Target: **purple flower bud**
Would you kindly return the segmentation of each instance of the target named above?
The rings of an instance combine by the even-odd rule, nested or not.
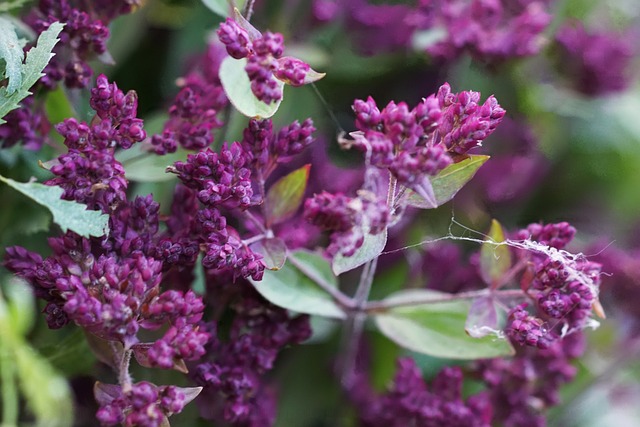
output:
[[[225,22],[221,23],[217,33],[219,40],[224,44],[229,55],[235,59],[246,58],[252,51],[252,45],[250,41],[248,33],[242,28],[231,18],[227,18]]]

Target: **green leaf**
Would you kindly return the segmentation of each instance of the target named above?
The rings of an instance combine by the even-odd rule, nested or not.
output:
[[[267,223],[269,226],[280,223],[288,219],[295,214],[302,202],[308,179],[311,165],[308,164],[296,170],[281,178],[272,185],[267,193],[265,203],[265,211],[267,219]]]
[[[344,256],[340,252],[334,256],[332,263],[332,269],[335,274],[338,275],[356,268],[375,258],[380,255],[387,243],[387,231],[386,229],[382,232],[375,235],[370,234],[368,224],[363,224],[361,227],[364,234],[364,241],[361,247],[355,251],[353,255],[349,257]]]
[[[239,112],[248,117],[259,118],[268,118],[274,115],[281,103],[283,99],[267,104],[257,98],[251,90],[251,83],[245,69],[247,62],[246,58],[237,60],[231,57],[226,57],[220,65],[219,75],[223,88],[228,98],[233,105]],[[278,86],[283,90],[284,82],[276,80]]]
[[[374,315],[377,326],[384,335],[404,348],[435,357],[466,360],[470,360],[514,355],[514,350],[506,339],[495,336],[486,336],[482,338],[471,338],[465,331],[465,323],[470,304],[466,301],[448,301],[446,302],[435,302],[409,306],[397,306],[379,314]],[[432,298],[440,298],[445,294],[424,290],[405,290],[388,297],[383,301],[407,304],[417,300],[422,301],[427,301]]]
[[[498,331],[498,313],[495,300],[491,297],[478,297],[472,301],[465,325],[465,330],[472,338],[481,338],[488,335],[495,335]]]
[[[230,15],[231,9],[230,5],[228,0],[202,0],[202,3],[209,9],[213,12],[223,17],[226,17]]]
[[[262,260],[265,264],[266,268],[270,270],[280,270],[283,266],[287,258],[287,248],[283,240],[279,238],[270,238],[261,240],[250,245],[252,251],[263,256]]]
[[[77,115],[72,106],[61,84],[55,90],[48,93],[46,98],[45,109],[48,120],[52,123],[59,123],[70,117],[76,117]]]
[[[4,368],[10,368],[17,377],[19,385],[27,405],[32,412],[36,419],[36,425],[59,426],[67,426],[72,425],[73,414],[70,388],[64,378],[57,373],[45,359],[26,343],[22,334],[24,327],[24,320],[16,317],[15,313],[25,308],[24,302],[33,304],[33,296],[28,294],[14,295],[10,301],[5,301],[0,292],[0,346],[4,379]],[[2,398],[13,398],[14,396],[2,396]],[[11,363],[10,367],[7,362]]]
[[[166,168],[172,165],[177,161],[183,161],[187,156],[187,151],[183,149],[178,149],[175,153],[171,153],[166,155],[160,155],[150,152],[145,152],[139,144],[135,144],[131,149],[122,151],[116,154],[116,160],[121,162],[125,170],[125,175],[128,180],[140,182],[162,182],[176,179],[176,174],[166,173]]]
[[[332,286],[337,287],[337,278],[333,275],[329,263],[320,255],[304,250],[300,250],[289,254],[289,259],[280,270],[276,271],[265,270],[262,281],[251,281],[258,292],[269,301],[278,306],[297,312],[341,319],[346,317],[345,313],[334,301],[330,295],[319,287],[308,275],[313,275],[321,278]],[[292,265],[291,258],[303,268],[304,272]]]
[[[54,21],[47,30],[40,34],[37,42],[37,46],[30,49],[27,53],[25,63],[21,65],[22,81],[20,87],[11,94],[6,87],[0,87],[0,124],[6,123],[2,118],[12,110],[18,108],[20,101],[30,95],[29,89],[34,85],[41,76],[43,76],[42,71],[48,63],[53,55],[52,51],[59,39],[57,37],[64,25]]]
[[[10,11],[10,10],[18,8],[25,4],[31,0],[15,0],[13,1],[9,1],[2,4],[0,4],[0,13],[2,13]]]
[[[58,426],[67,426],[72,425],[73,411],[71,392],[68,384],[43,358],[27,345],[14,347],[20,388],[26,399],[27,404],[37,419],[37,425]]]
[[[17,278],[12,278],[5,289],[6,296],[8,304],[8,311],[10,316],[10,320],[14,333],[24,337],[27,334],[33,325],[35,314],[35,305],[33,292],[26,282]]]
[[[46,208],[52,213],[54,222],[60,226],[63,232],[71,230],[80,235],[85,237],[94,236],[102,236],[108,232],[108,223],[109,217],[98,211],[92,211],[86,210],[86,206],[77,202],[64,200],[60,199],[63,193],[63,189],[57,186],[48,186],[38,183],[33,182],[29,183],[20,183],[0,175],[0,180]]]
[[[8,79],[6,90],[7,96],[12,94],[22,86],[22,75],[21,70],[24,57],[24,53],[13,24],[8,20],[0,16],[0,60],[4,60],[4,73],[0,77],[3,79]]]
[[[437,204],[435,207],[440,206],[453,198],[457,193],[467,182],[471,180],[477,171],[489,158],[489,156],[481,155],[471,155],[467,159],[449,166],[443,170],[437,175],[431,179],[431,182]],[[408,205],[424,209],[430,209],[434,207],[433,205],[411,190],[407,190],[404,202]]]
[[[480,274],[483,280],[486,284],[491,285],[500,280],[511,267],[512,262],[511,257],[511,253],[508,246],[504,245],[495,245],[490,242],[499,243],[505,240],[504,232],[500,224],[497,220],[493,219],[491,225],[487,238],[480,251]]]

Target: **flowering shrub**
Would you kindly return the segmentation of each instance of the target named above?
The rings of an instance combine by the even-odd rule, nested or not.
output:
[[[619,346],[637,341],[633,283],[640,277],[631,255],[603,244],[608,237],[568,206],[578,206],[604,224],[606,213],[572,194],[552,196],[576,174],[571,146],[561,146],[559,133],[591,115],[602,117],[603,95],[624,97],[633,85],[633,41],[620,34],[638,31],[632,19],[624,29],[595,29],[550,1],[428,1],[384,2],[319,0],[296,3],[209,0],[186,6],[167,1],[39,1],[25,5],[20,0],[8,3],[0,20],[0,180],[8,209],[3,214],[3,281],[0,296],[0,381],[3,386],[3,425],[45,420],[52,425],[155,426],[209,424],[237,426],[357,425],[368,426],[545,426],[552,408],[559,418],[571,413],[564,385],[601,382],[586,352],[599,350],[596,330],[607,313],[621,313]],[[172,63],[145,75],[136,57],[147,59],[148,40],[167,36],[183,47],[165,53]],[[207,41],[185,52],[180,37]],[[31,320],[30,289],[43,316]],[[611,370],[634,359],[638,345]],[[33,204],[33,200],[51,212],[55,224]],[[175,78],[175,91],[163,80],[162,73]],[[143,40],[133,54],[128,54],[136,37]],[[206,16],[206,33],[196,24]]]

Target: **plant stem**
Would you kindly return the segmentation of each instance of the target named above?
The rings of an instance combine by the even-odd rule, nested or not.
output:
[[[357,308],[354,300],[342,292],[332,284],[327,281],[313,270],[308,268],[307,266],[299,262],[293,257],[288,257],[287,260],[289,262],[306,276],[313,281],[333,298],[337,304],[349,312]]]
[[[393,308],[426,304],[439,303],[491,296],[496,297],[526,297],[525,292],[519,289],[509,290],[501,290],[493,291],[489,289],[482,289],[482,290],[462,292],[454,294],[426,295],[422,298],[417,296],[411,300],[397,301],[373,301],[366,304],[362,309],[366,313],[370,314],[384,312]]]
[[[245,4],[244,15],[246,20],[249,22],[253,13],[253,9],[255,1],[256,0],[248,0],[246,6]]]
[[[345,329],[341,346],[344,350],[342,359],[339,366],[340,372],[341,382],[344,388],[348,390],[352,387],[355,379],[356,361],[362,334],[367,315],[363,308],[366,306],[377,265],[378,257],[366,263],[361,273],[360,280],[354,296],[354,301],[356,305],[356,310],[350,313],[349,317],[345,321]]]
[[[243,213],[247,219],[254,223],[263,234],[268,235],[267,230],[262,222],[257,219],[250,211],[246,210]]]
[[[131,389],[132,385],[132,381],[131,377],[129,373],[129,367],[131,358],[133,351],[129,349],[125,349],[122,354],[122,358],[118,367],[118,379],[119,383],[122,388],[123,392],[127,393]]]

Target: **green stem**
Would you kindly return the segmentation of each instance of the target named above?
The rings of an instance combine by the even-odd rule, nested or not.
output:
[[[339,290],[339,289],[328,282],[316,272],[305,265],[299,262],[293,257],[288,257],[287,260],[289,262],[331,296],[337,304],[347,311],[352,311],[356,308],[356,304],[354,300]]]

